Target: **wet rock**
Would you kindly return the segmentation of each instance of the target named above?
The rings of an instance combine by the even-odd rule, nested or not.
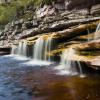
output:
[[[81,50],[85,51],[83,50],[87,51],[91,51],[92,49],[92,51],[96,50],[100,50],[100,39],[96,40],[95,40],[85,43],[81,44],[77,46],[77,49]]]
[[[12,47],[8,46],[3,47],[5,46],[0,46],[0,55],[9,54],[10,54],[11,48]]]
[[[100,70],[100,56],[97,56],[96,58],[92,60],[90,64],[92,65],[92,68],[93,66],[96,70]]]
[[[94,33],[89,33],[89,34],[81,36],[77,36],[74,40],[83,42],[87,42],[93,40],[94,38]]]

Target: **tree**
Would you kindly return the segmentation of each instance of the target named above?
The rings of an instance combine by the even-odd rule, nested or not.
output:
[[[77,9],[82,9],[86,8],[89,14],[91,13],[91,9],[93,5],[100,4],[100,0],[68,0],[69,2],[68,7],[67,5],[68,10],[71,10],[76,8]]]

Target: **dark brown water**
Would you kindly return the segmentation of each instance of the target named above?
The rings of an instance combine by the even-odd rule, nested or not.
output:
[[[27,60],[21,60],[14,58],[16,57],[8,56],[3,56],[1,57],[0,58],[0,100],[100,100],[100,76],[95,74],[96,75],[91,74],[86,76],[85,78],[81,78],[78,76],[71,76],[64,75],[62,76],[54,74],[57,73],[53,70],[53,66],[50,67],[46,66],[39,66],[27,65],[24,63],[29,61]]]

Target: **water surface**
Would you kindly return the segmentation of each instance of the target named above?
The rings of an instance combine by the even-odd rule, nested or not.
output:
[[[16,57],[9,55],[11,56],[1,56],[0,59],[0,100],[100,100],[100,76],[95,74],[96,75],[90,74],[83,78],[81,78],[77,75],[78,76],[57,75],[56,72],[57,74],[56,70],[53,70],[54,65],[49,66],[48,64],[46,65],[43,64],[39,65],[33,64],[35,65],[33,65],[29,63],[31,61],[28,59],[23,59]]]

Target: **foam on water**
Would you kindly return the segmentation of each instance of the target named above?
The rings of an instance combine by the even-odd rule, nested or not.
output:
[[[47,66],[51,64],[52,63],[45,61],[43,61],[39,60],[41,61],[37,60],[31,60],[22,64],[29,65],[33,66],[32,65],[34,66],[35,65],[43,66],[43,65]]]
[[[83,75],[83,74],[80,62],[79,61],[74,61],[74,59],[73,59],[76,53],[76,52],[72,47],[68,49],[67,49],[62,53],[60,65],[56,67],[55,66],[55,70],[58,70],[57,74],[62,75],[77,75],[78,74]],[[77,62],[77,64],[75,63]],[[79,69],[79,71],[77,70]],[[78,66],[78,69],[77,68]]]

